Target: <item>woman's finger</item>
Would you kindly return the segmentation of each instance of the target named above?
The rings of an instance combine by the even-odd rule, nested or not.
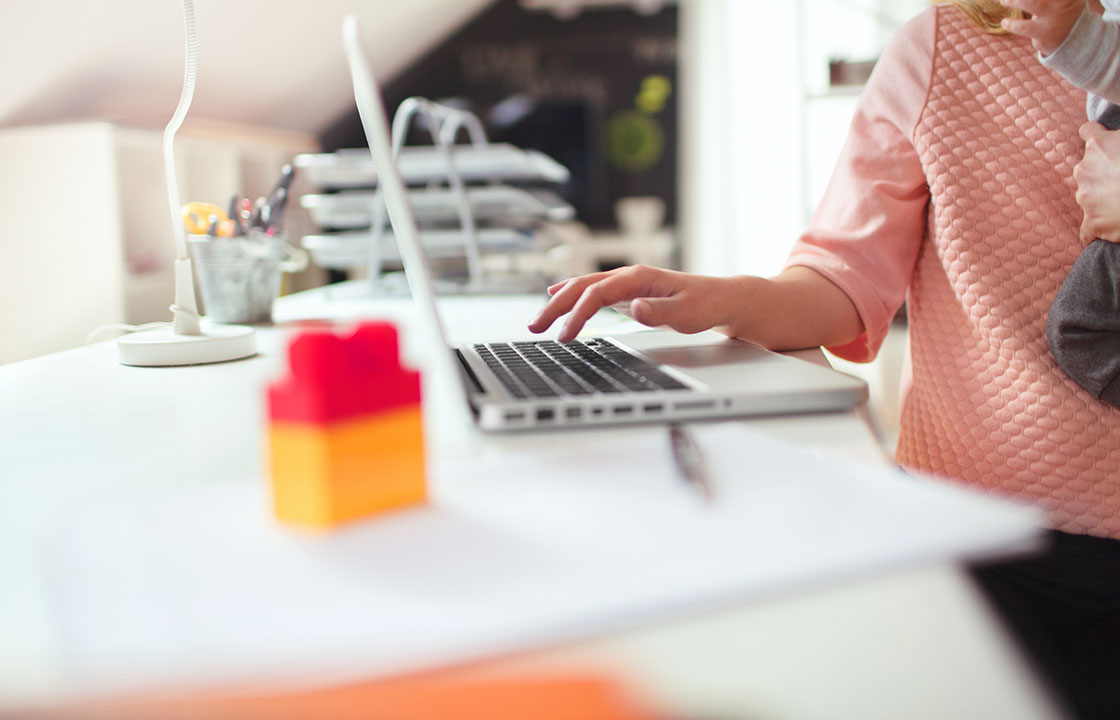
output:
[[[530,323],[528,327],[534,333],[544,332],[560,317],[569,312],[578,300],[584,289],[607,276],[610,273],[600,272],[569,279],[561,283],[545,306],[536,317]]]
[[[624,271],[614,273],[586,287],[572,309],[558,338],[562,343],[574,339],[587,321],[601,309],[626,300],[631,300],[649,295],[651,274],[632,268],[628,268]]]

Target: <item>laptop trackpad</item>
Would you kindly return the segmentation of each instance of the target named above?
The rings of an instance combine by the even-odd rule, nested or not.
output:
[[[745,343],[725,340],[724,342],[714,345],[668,347],[656,349],[644,350],[642,353],[657,363],[679,367],[683,369],[690,369],[746,363],[766,356],[766,352]]]
[[[751,344],[731,338],[711,330],[693,334],[683,334],[664,329],[651,329],[610,337],[613,341],[669,364],[725,364],[739,362],[761,355],[768,355],[767,351]]]
[[[649,330],[613,337],[614,341],[638,351],[655,362],[685,369],[694,369],[764,362],[776,356],[761,348],[745,342],[732,339],[713,331],[687,335],[664,330]]]
[[[769,351],[749,343],[729,338],[713,331],[688,336],[662,330],[654,330],[617,336],[613,340],[640,352],[655,361],[675,368],[713,389],[735,392],[761,392],[768,395],[787,393],[804,393],[819,390],[833,391],[839,389],[857,393],[862,392],[862,381],[815,364]]]

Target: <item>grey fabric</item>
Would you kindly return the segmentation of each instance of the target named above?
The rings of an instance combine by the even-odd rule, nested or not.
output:
[[[1075,263],[1056,296],[1047,320],[1047,340],[1058,364],[1067,375],[1095,397],[1120,409],[1120,244],[1097,239],[1088,245]]]
[[[1108,103],[1102,109],[1095,120],[1110,130],[1116,130],[1120,129],[1120,105],[1116,105]]]

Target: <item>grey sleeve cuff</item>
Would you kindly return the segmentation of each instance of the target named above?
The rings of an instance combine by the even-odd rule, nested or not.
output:
[[[1120,24],[1106,20],[1086,8],[1066,39],[1056,51],[1047,56],[1039,55],[1040,62],[1045,66],[1054,70],[1076,86],[1116,104],[1120,104]]]

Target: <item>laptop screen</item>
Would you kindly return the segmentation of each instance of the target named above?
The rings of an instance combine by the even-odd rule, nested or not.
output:
[[[459,379],[460,374],[436,305],[433,276],[421,243],[418,225],[410,203],[406,186],[395,161],[391,141],[391,133],[378,82],[370,68],[361,47],[357,18],[351,14],[343,22],[343,43],[352,78],[356,104],[377,174],[378,182],[400,252],[407,280],[417,311],[420,331],[429,334],[423,344],[438,342],[434,347],[448,348],[448,352],[438,354],[436,372],[447,378]],[[464,409],[468,407],[466,389],[462,382],[456,382],[461,391]]]

